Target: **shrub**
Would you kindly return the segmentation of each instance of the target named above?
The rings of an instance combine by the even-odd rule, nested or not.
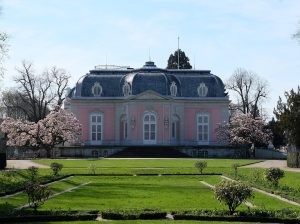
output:
[[[269,168],[265,170],[265,179],[269,181],[275,186],[277,187],[278,186],[278,182],[280,178],[284,177],[284,171],[279,168]]]
[[[34,210],[34,212],[36,212],[38,207],[42,205],[49,197],[51,192],[49,187],[45,185],[40,185],[39,182],[35,181],[30,181],[26,184],[25,191],[28,197],[28,203],[30,208],[31,206]]]
[[[261,174],[259,169],[253,169],[252,174],[252,176],[255,182],[259,181],[261,178]]]
[[[253,191],[251,187],[239,181],[231,181],[225,180],[227,181],[222,181],[221,183],[217,184],[214,190],[215,193],[215,197],[221,202],[223,202],[228,206],[229,210],[229,214],[233,214],[235,210],[241,203],[245,202],[248,198],[253,197]]]
[[[37,181],[38,175],[38,168],[34,166],[32,166],[27,169],[28,177],[29,181]]]
[[[207,167],[207,162],[205,161],[197,161],[195,164],[195,168],[196,168],[200,171],[201,175],[203,173],[203,169]]]
[[[57,176],[62,169],[63,168],[63,164],[58,163],[54,162],[55,163],[51,163],[50,168],[52,169],[54,177],[55,176]]]
[[[97,167],[95,164],[90,164],[90,166],[88,167],[93,175],[97,174],[96,173]]]
[[[238,174],[238,167],[241,165],[238,163],[233,163],[232,166],[231,166],[234,172],[234,175],[237,176]]]

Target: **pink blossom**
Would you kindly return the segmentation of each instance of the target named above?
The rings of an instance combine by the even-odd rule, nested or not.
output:
[[[217,128],[217,135],[219,140],[223,142],[227,142],[234,146],[242,146],[254,144],[266,144],[270,140],[272,135],[270,130],[265,128],[265,122],[260,118],[253,119],[251,115],[247,114],[238,114],[231,119],[229,123],[221,127]]]
[[[81,133],[81,126],[79,122],[73,114],[66,111],[62,109],[57,111],[53,111],[44,118],[36,123],[25,120],[16,120],[12,118],[6,118],[2,123],[0,127],[1,131],[7,134],[8,142],[7,140],[7,145],[16,147],[29,146],[38,147],[40,148],[51,149],[57,145],[66,142],[73,143],[77,141],[79,136]]]

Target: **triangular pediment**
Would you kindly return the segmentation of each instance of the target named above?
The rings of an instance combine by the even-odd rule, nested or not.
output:
[[[134,99],[145,100],[163,100],[170,99],[169,97],[163,96],[156,92],[151,90],[147,90],[147,91],[141,93],[137,95],[133,96],[130,97],[130,100],[136,100]]]

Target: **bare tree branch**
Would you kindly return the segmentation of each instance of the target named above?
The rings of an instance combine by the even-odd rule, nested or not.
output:
[[[245,114],[250,113],[252,114],[253,118],[259,116],[259,111],[258,106],[268,95],[268,87],[267,82],[259,78],[254,72],[246,70],[242,68],[237,68],[234,72],[225,85],[228,90],[233,92],[234,95],[236,95],[237,101],[235,105],[235,109]]]
[[[36,74],[33,68],[33,64],[30,62],[23,61],[21,67],[17,69],[18,75],[13,79],[19,85],[16,91],[18,96],[18,100],[22,102],[18,104],[14,100],[10,99],[10,108],[14,108],[16,111],[21,109],[30,121],[36,122],[46,117],[46,116],[50,111],[58,106],[61,107],[64,99],[64,94],[68,84],[68,80],[70,77],[64,69],[54,67],[46,71],[40,75],[36,75]],[[6,99],[9,101],[9,98]],[[8,105],[8,102],[5,103]]]

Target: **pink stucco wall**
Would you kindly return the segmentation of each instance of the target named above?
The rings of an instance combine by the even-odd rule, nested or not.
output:
[[[131,119],[135,119],[136,124],[134,129],[131,129],[131,140],[141,143],[143,142],[143,115],[147,112],[152,112],[156,114],[157,122],[157,131],[156,136],[157,142],[159,142],[163,143],[168,137],[168,133],[167,129],[164,128],[164,124],[163,122],[164,118],[168,112],[168,110],[164,112],[164,106],[162,105],[158,105],[152,106],[148,104],[143,104],[143,103],[138,105],[138,104],[131,105],[129,108],[129,112]]]
[[[102,141],[114,141],[115,137],[115,111],[114,107],[108,106],[109,107],[93,108],[86,108],[82,107],[77,110],[76,116],[79,120],[79,121],[82,125],[82,141],[86,142],[90,140],[90,114],[95,113],[102,113],[103,115],[103,137]]]
[[[215,130],[217,126],[218,123],[221,123],[222,118],[221,114],[221,110],[218,108],[201,108],[201,106],[197,106],[199,107],[189,107],[184,109],[184,138],[185,141],[197,141],[197,114],[202,112],[210,114],[209,115],[210,120],[210,124],[209,131],[210,141],[216,142],[217,140]]]
[[[157,119],[157,127],[156,140],[157,144],[168,144],[172,142],[171,135],[172,116],[174,112],[170,103],[157,103],[157,104],[146,102],[135,102],[127,104],[128,110],[126,110],[128,121],[128,140],[133,144],[143,144],[143,116],[145,112],[155,112]],[[90,138],[90,113],[103,113],[103,135],[102,142],[109,142],[119,144],[121,139],[119,139],[121,131],[120,129],[121,125],[115,122],[119,122],[118,113],[116,108],[116,104],[112,103],[110,104],[93,106],[85,104],[80,104],[74,105],[73,111],[82,125],[82,142],[89,142]],[[215,131],[217,124],[222,123],[222,113],[220,105],[213,105],[209,107],[201,104],[182,104],[183,108],[182,113],[181,112],[177,114],[180,118],[180,122],[177,124],[184,124],[179,129],[177,136],[180,136],[181,143],[184,144],[188,143],[197,144],[197,113],[205,112],[209,113],[210,119],[209,136],[211,144],[217,142]],[[168,119],[168,125],[165,126],[165,119]],[[135,124],[133,128],[132,120],[135,120]],[[120,116],[124,113],[119,112]]]

